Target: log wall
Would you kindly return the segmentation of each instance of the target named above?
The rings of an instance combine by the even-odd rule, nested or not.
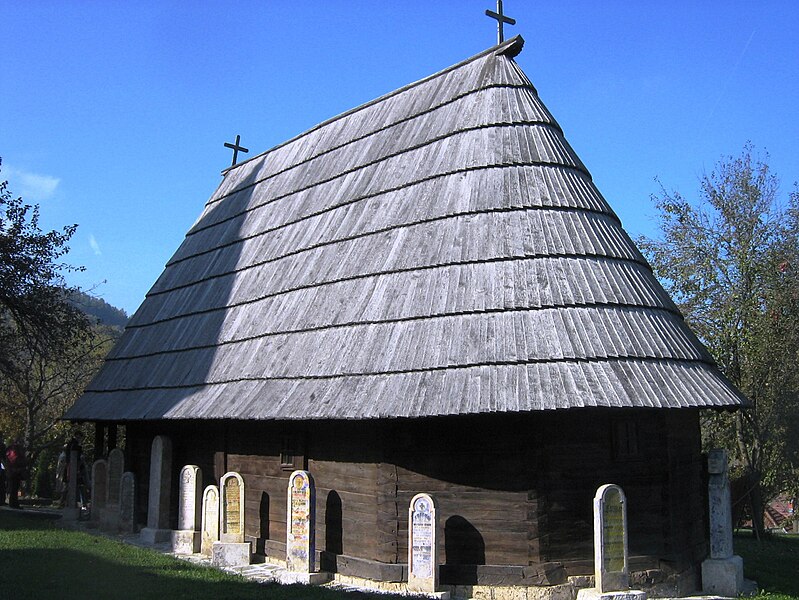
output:
[[[408,504],[415,493],[428,492],[438,500],[440,573],[443,582],[548,584],[563,581],[568,574],[591,574],[593,553],[592,500],[597,487],[607,482],[621,485],[628,498],[629,543],[633,569],[671,568],[676,572],[698,563],[705,556],[705,497],[697,411],[586,411],[492,415],[413,420],[237,423],[227,422],[130,424],[128,428],[127,457],[137,478],[139,522],[146,523],[150,442],[157,432],[173,438],[173,517],[177,515],[177,473],[185,463],[202,467],[204,486],[217,481],[225,471],[238,471],[245,480],[245,533],[256,552],[279,558],[285,557],[286,489],[293,468],[308,468],[316,484],[316,545],[322,568],[379,579],[402,580],[407,559]],[[287,439],[292,440],[294,465],[280,464]]]

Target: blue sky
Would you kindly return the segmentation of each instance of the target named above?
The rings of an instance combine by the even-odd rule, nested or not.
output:
[[[491,0],[325,0],[205,2],[93,0],[0,1],[0,152],[2,173],[14,193],[41,207],[43,228],[79,223],[68,260],[87,269],[67,278],[132,314],[219,183],[232,157],[223,144],[239,134],[251,157],[335,115],[476,54],[496,43],[496,25],[482,13],[496,4]],[[655,211],[649,196],[660,189],[654,178],[690,197],[697,190],[697,178],[725,155],[738,155],[749,139],[759,151],[767,150],[786,196],[799,175],[799,1],[590,1],[504,0],[505,12],[518,22],[506,28],[506,36],[521,34],[527,43],[517,59],[631,235],[655,235]]]

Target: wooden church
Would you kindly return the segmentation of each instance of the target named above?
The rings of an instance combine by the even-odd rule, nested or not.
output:
[[[441,583],[466,585],[551,586],[593,572],[592,497],[602,483],[617,483],[627,493],[632,582],[681,592],[696,587],[699,563],[707,556],[706,498],[699,426],[701,409],[737,409],[747,402],[719,372],[708,353],[687,326],[515,60],[524,42],[517,36],[460,63],[336,117],[264,153],[231,168],[134,316],[100,372],[65,418],[96,423],[99,434],[124,426],[126,462],[137,477],[138,521],[146,522],[150,444],[157,434],[172,439],[175,488],[181,464],[199,464],[206,484],[217,483],[225,471],[239,471],[246,484],[246,535],[259,555],[285,557],[286,484],[293,469],[308,469],[316,481],[317,559],[324,570],[386,583],[406,579],[408,502],[419,491],[434,495],[438,504]]]

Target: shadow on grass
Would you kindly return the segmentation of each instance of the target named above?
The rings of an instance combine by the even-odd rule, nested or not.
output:
[[[59,528],[57,524],[57,516],[25,511],[21,512],[0,511],[0,597],[18,600],[49,598],[75,600],[115,598],[158,599],[197,599],[230,600],[236,599],[301,600],[359,600],[400,598],[395,596],[356,592],[350,593],[298,585],[260,584],[207,567],[197,566],[151,550],[130,546],[114,540]]]

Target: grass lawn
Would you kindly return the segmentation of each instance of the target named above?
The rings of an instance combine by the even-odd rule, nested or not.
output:
[[[745,577],[756,581],[760,590],[765,590],[757,597],[772,600],[799,600],[799,536],[777,535],[769,536],[759,543],[749,532],[736,534],[734,541],[735,552],[744,559],[744,569]]]
[[[246,600],[253,599],[276,600],[386,600],[400,597],[381,594],[352,593],[298,585],[260,584],[210,568],[194,565],[157,552],[128,545],[109,539],[71,530],[60,529],[53,517],[31,511],[16,512],[3,509],[0,513],[0,599],[18,600],[51,598],[61,600],[112,599],[181,599]]]

